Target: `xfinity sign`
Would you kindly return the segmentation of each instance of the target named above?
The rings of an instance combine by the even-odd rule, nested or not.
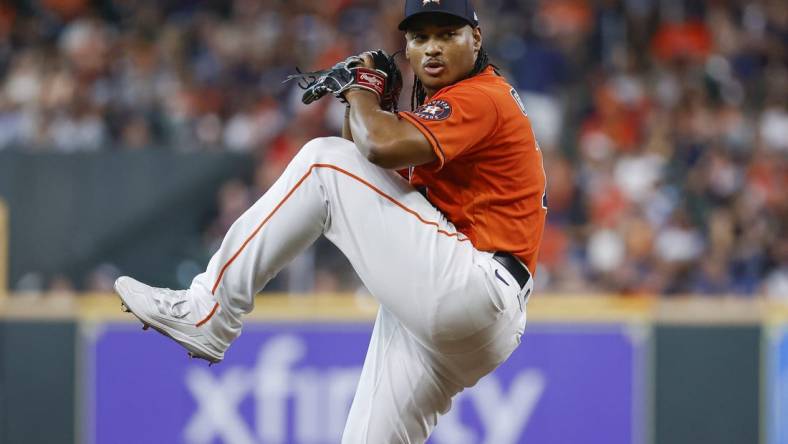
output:
[[[291,325],[248,325],[221,365],[209,368],[200,361],[186,360],[177,346],[154,335],[146,335],[124,325],[106,326],[92,341],[93,377],[86,397],[90,435],[86,442],[102,443],[279,444],[291,443],[316,444],[339,443],[358,380],[371,332],[371,325],[343,324]],[[440,418],[430,444],[513,444],[527,442],[625,444],[640,443],[633,394],[633,374],[636,348],[623,329],[595,329],[582,333],[530,326],[522,346],[506,364],[457,397],[450,412]]]

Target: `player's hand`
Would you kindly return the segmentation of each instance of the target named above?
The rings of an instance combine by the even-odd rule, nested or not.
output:
[[[400,52],[390,55],[381,49],[364,52],[359,55],[366,67],[386,73],[387,77],[386,87],[381,97],[380,103],[383,110],[394,112],[398,111],[398,104],[403,86],[402,74],[396,63],[396,57]]]
[[[375,62],[373,58],[372,51],[367,51],[362,53],[357,56],[362,62],[362,66],[369,69],[376,69]]]

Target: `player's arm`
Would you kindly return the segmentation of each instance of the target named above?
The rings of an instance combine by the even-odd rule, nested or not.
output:
[[[351,89],[345,93],[346,100],[350,103],[349,128],[356,146],[367,157],[369,161],[383,168],[390,169],[398,169],[427,164],[439,160],[428,140],[413,124],[401,119],[395,114],[385,111],[380,108],[378,97],[374,93],[361,89]]]

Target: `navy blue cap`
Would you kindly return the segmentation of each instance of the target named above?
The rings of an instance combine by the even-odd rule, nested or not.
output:
[[[431,13],[442,13],[454,16],[462,19],[469,23],[472,27],[477,27],[479,23],[477,15],[469,0],[406,0],[405,5],[405,17],[399,25],[400,30],[407,30],[408,22],[414,17],[422,14]]]

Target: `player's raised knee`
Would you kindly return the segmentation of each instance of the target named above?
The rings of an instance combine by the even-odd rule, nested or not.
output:
[[[312,162],[329,162],[339,156],[359,156],[361,155],[353,143],[345,139],[337,137],[323,137],[314,139],[305,144],[299,152],[298,156],[306,159]]]

